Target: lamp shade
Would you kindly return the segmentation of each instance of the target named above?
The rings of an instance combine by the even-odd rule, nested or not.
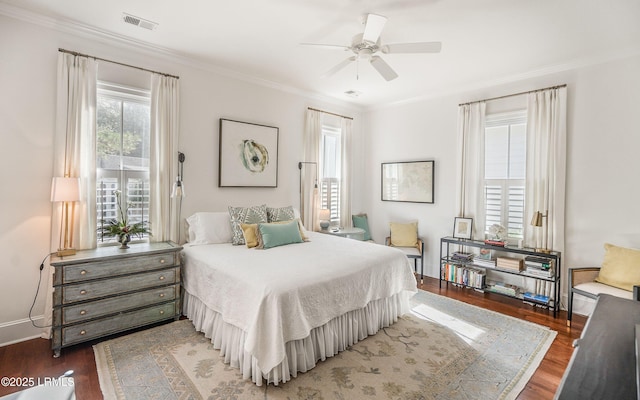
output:
[[[51,201],[55,202],[80,201],[79,188],[79,179],[70,177],[54,177],[52,181],[51,192]]]
[[[319,213],[319,220],[323,221],[327,221],[330,220],[331,216],[331,211],[328,209],[321,209]]]
[[[537,211],[533,214],[533,217],[531,221],[531,224],[532,226],[541,227],[543,223],[543,215],[541,212]]]

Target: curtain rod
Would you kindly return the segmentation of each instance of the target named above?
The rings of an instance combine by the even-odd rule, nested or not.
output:
[[[60,48],[57,51],[70,54],[75,56],[79,56],[91,58],[95,60],[103,61],[111,63],[140,70],[144,71],[158,74],[179,79],[179,76],[173,75],[152,70],[123,63],[106,59],[85,54]]]
[[[322,110],[310,107],[308,107],[308,110],[311,110],[324,113],[326,114],[333,115],[338,117],[345,118],[351,120],[353,120],[353,117],[350,117]]]
[[[463,103],[459,104],[459,106],[468,105],[485,101],[490,101],[522,95],[532,93],[543,91],[547,90],[560,88],[568,86],[565,84],[561,84],[563,85],[558,85],[539,89],[528,91],[511,94],[480,100]]]

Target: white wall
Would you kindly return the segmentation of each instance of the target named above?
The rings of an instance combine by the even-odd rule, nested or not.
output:
[[[354,179],[353,212],[368,212],[374,238],[381,243],[388,234],[388,221],[419,220],[420,233],[427,241],[426,274],[437,277],[439,237],[451,234],[453,228],[457,107],[459,103],[564,83],[568,84],[568,160],[565,266],[598,265],[603,255],[602,245],[605,241],[640,248],[640,219],[637,214],[637,200],[640,196],[638,182],[640,137],[634,117],[640,103],[640,56],[486,89],[398,106],[384,108],[362,114],[346,105],[236,79],[165,55],[75,33],[67,33],[0,15],[0,179],[2,183],[0,249],[3,259],[0,269],[0,344],[40,335],[40,331],[32,327],[27,317],[38,284],[39,264],[50,249],[50,222],[52,205],[49,201],[55,116],[57,48],[61,47],[181,76],[181,150],[187,155],[184,170],[187,196],[184,200],[183,217],[200,210],[225,210],[227,206],[263,203],[274,205],[298,204],[298,163],[301,154],[305,107],[310,106],[354,116]],[[278,189],[237,189],[217,187],[218,120],[222,117],[280,127]],[[394,203],[380,201],[380,162],[435,159],[435,204]],[[44,307],[42,289],[32,312],[40,322]]]
[[[181,96],[180,150],[185,153],[184,176],[187,195],[183,204],[183,218],[199,210],[225,211],[229,205],[249,205],[265,203],[272,206],[299,205],[299,198],[297,162],[301,161],[305,111],[308,106],[354,116],[354,147],[359,158],[362,151],[359,111],[344,104],[319,99],[289,90],[280,90],[233,78],[163,55],[98,38],[66,33],[0,15],[0,180],[3,185],[0,212],[0,252],[4,259],[0,267],[0,345],[40,335],[40,330],[32,327],[27,317],[38,283],[39,265],[50,249],[50,222],[52,205],[49,201],[52,173],[56,94],[56,79],[58,47],[180,76]],[[279,127],[278,188],[217,188],[218,158],[218,120],[223,117]],[[109,80],[124,79],[129,83],[139,83],[141,78],[139,71],[101,63],[99,75]],[[47,277],[43,275],[43,282],[33,313],[39,324],[43,314]]]
[[[640,218],[638,214],[640,159],[640,132],[637,117],[640,100],[640,55],[505,85],[398,106],[388,107],[365,113],[366,156],[365,169],[371,171],[364,183],[368,194],[365,209],[370,215],[373,233],[377,240],[388,235],[388,221],[418,219],[420,233],[427,241],[425,273],[434,277],[438,277],[439,237],[452,235],[455,212],[455,195],[457,106],[461,103],[562,84],[568,84],[567,192],[566,197],[566,243],[563,255],[562,289],[566,297],[566,267],[599,266],[604,254],[603,244],[607,242],[640,249]],[[380,163],[388,161],[423,160],[436,160],[435,204],[420,204],[380,202]],[[517,98],[488,103],[488,112],[516,108],[523,99]]]

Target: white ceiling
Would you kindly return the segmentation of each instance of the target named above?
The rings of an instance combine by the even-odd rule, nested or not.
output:
[[[95,28],[98,32],[165,49],[170,53],[200,63],[278,85],[341,99],[366,108],[488,86],[640,53],[640,0],[295,0],[191,0],[178,2],[174,0],[0,0],[4,3],[43,15],[65,25]],[[367,13],[375,13],[389,17],[380,39],[384,43],[442,41],[442,51],[438,54],[387,54],[382,56],[400,76],[387,83],[370,65],[353,63],[332,77],[322,78],[323,73],[352,54],[341,50],[302,46],[302,42],[349,45],[352,37],[363,30],[363,16]],[[158,23],[158,27],[151,32],[122,22],[124,12]],[[363,92],[356,100],[344,95],[349,90]]]

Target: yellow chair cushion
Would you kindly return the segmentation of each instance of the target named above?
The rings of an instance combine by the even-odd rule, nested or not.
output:
[[[390,238],[390,243],[392,246],[405,247],[414,247],[418,245],[418,225],[417,220],[416,222],[406,223],[402,223],[390,222],[390,229],[391,233]]]
[[[604,246],[605,250],[605,254],[603,262],[596,281],[607,285],[630,291],[632,291],[634,285],[640,285],[640,250],[621,247],[606,243]]]

